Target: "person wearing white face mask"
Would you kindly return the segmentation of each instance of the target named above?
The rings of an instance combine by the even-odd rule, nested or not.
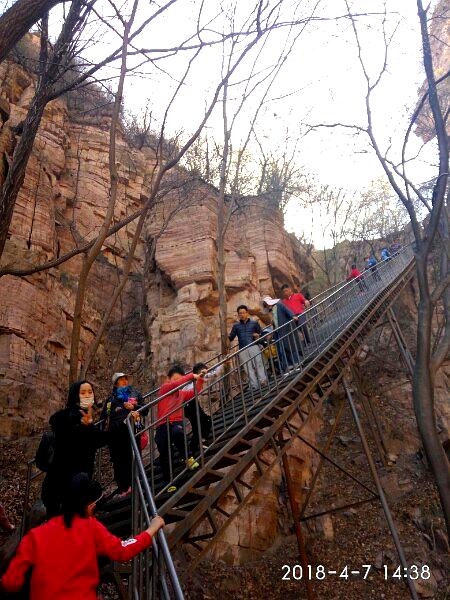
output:
[[[43,502],[46,507],[48,518],[60,514],[61,506],[65,491],[69,483],[76,474],[84,472],[92,478],[97,449],[107,444],[108,435],[94,425],[93,412],[95,404],[95,397],[93,385],[87,381],[78,381],[71,385],[69,390],[66,408],[55,413],[51,416],[49,422],[53,433],[51,458],[46,469],[46,476],[44,480],[41,494]],[[35,459],[39,467],[38,457],[38,453]]]

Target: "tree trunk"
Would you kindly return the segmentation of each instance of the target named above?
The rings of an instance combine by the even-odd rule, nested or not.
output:
[[[124,83],[127,72],[126,66],[128,53],[127,54],[129,36],[132,24],[134,20],[139,0],[135,0],[129,21],[125,22],[122,43],[122,56],[119,80],[114,102],[109,134],[109,166],[110,184],[108,205],[102,225],[92,248],[84,254],[83,266],[79,277],[74,315],[74,324],[71,341],[70,364],[70,384],[77,380],[78,372],[79,348],[82,316],[88,276],[93,264],[100,252],[109,230],[114,214],[118,188],[119,177],[116,162],[116,133],[119,122],[122,103]]]
[[[420,297],[418,309],[417,344],[417,351],[413,381],[413,399],[416,418],[424,449],[436,482],[446,523],[448,533],[450,538],[450,465],[438,435],[435,419],[434,400],[434,391],[430,363],[431,354],[432,314],[433,314],[426,270],[426,263],[421,256],[416,256],[416,268],[418,280]]]
[[[73,326],[71,336],[70,359],[69,385],[75,382],[78,377],[78,362],[80,338],[81,334],[82,316],[88,276],[89,272],[87,256],[86,252],[83,256],[82,268],[79,276],[73,318]]]
[[[224,233],[223,229],[224,223],[224,211],[219,200],[218,215],[218,226],[217,249],[217,283],[219,299],[219,319],[220,327],[221,349],[221,354],[226,354],[227,350],[227,303],[225,277],[225,273],[226,261],[224,243]]]
[[[17,0],[0,18],[0,62],[2,62],[17,43],[29,30],[34,24],[38,21],[52,8],[63,0]]]
[[[109,319],[116,303],[124,288],[129,276],[138,242],[140,238],[145,220],[151,206],[147,206],[140,218],[135,231],[132,242],[123,271],[122,278],[116,288],[107,308],[104,312],[101,323],[94,340],[87,354],[81,370],[81,377],[85,378],[87,373],[94,358],[106,329]],[[154,257],[150,256],[148,260],[153,260]],[[159,180],[157,180],[159,188]],[[155,191],[152,198],[156,193]]]
[[[229,137],[227,113],[227,96],[228,86],[226,82],[223,91],[223,109],[222,113],[223,121],[224,145],[221,163],[219,191],[218,198],[217,235],[217,284],[219,299],[219,321],[221,344],[221,352],[224,356],[227,352],[227,304],[225,274],[226,263],[225,248],[226,217],[225,212],[225,194],[227,178],[227,173],[229,146]]]
[[[8,173],[1,189],[0,198],[0,258],[4,249],[12,218],[16,199],[24,180],[27,165],[46,104],[46,96],[41,86],[39,84],[27,115],[23,124],[21,139],[16,146]]]

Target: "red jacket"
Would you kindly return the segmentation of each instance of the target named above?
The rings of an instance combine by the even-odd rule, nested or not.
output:
[[[185,399],[181,390],[178,390],[159,401],[157,405],[157,418],[159,421],[158,426],[165,424],[165,417],[168,415],[169,422],[179,422],[183,420],[183,416],[182,405]],[[159,390],[158,397],[161,397],[177,387],[194,379],[193,373],[191,373],[180,378],[175,381],[168,382],[162,385]]]
[[[293,314],[297,316],[297,315],[302,314],[305,310],[306,298],[300,293],[294,293],[286,299],[283,299],[282,302],[285,306],[291,310]]]
[[[99,583],[98,556],[104,556],[116,561],[125,562],[131,559],[151,544],[151,536],[146,532],[124,541],[113,535],[94,517],[84,518],[74,516],[70,529],[66,527],[62,516],[57,516],[40,526],[31,530],[22,540],[15,555],[1,581],[2,587],[9,592],[17,592],[22,588],[26,574],[31,567],[31,600],[97,600],[96,588]]]
[[[349,280],[360,278],[362,274],[361,273],[358,269],[354,268],[356,269],[352,269],[350,273],[347,278],[347,281],[351,281]]]

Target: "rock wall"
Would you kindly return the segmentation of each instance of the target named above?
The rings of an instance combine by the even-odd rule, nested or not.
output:
[[[135,383],[147,391],[175,359],[191,365],[194,360],[207,358],[219,351],[216,273],[216,232],[217,190],[201,181],[189,180],[181,168],[168,177],[154,206],[138,247],[131,277],[111,317],[111,326],[89,374],[101,395],[108,393],[110,372],[123,369],[135,374]],[[108,107],[84,110],[79,98],[68,97],[47,104],[16,204],[2,265],[28,266],[58,257],[84,241],[92,238],[101,225],[109,198],[108,147],[110,116]],[[57,267],[25,277],[0,277],[0,437],[21,437],[44,426],[50,414],[64,403],[68,378],[68,362],[74,305],[81,259],[79,255]],[[260,199],[243,200],[244,207],[233,216],[228,230],[226,275],[231,323],[237,305],[245,301],[257,313],[261,293],[272,293],[284,280],[298,284],[305,276],[308,266],[302,262],[297,241],[284,230],[282,214],[268,209]],[[90,274],[82,325],[81,358],[92,340],[120,274],[135,228],[135,221],[108,239]],[[117,139],[117,165],[119,172],[119,188],[113,223],[141,209],[156,162],[151,148],[132,148],[121,131]],[[8,60],[0,65],[0,157],[8,154],[6,130],[22,121],[35,90],[35,78],[17,63]],[[29,35],[26,40],[32,45],[36,39]],[[157,249],[153,260],[152,247]]]
[[[66,99],[59,99],[50,103],[46,108],[27,168],[25,180],[17,199],[9,236],[2,263],[26,266],[37,264],[61,255],[83,241],[91,238],[101,225],[108,200],[109,179],[108,162],[108,112],[100,113],[90,123],[89,116],[76,119],[69,112]],[[62,405],[66,394],[68,375],[68,361],[74,302],[81,260],[79,256],[55,268],[23,278],[4,276],[0,281],[0,437],[15,437],[24,435],[44,425],[51,413]],[[135,226],[131,224],[108,240],[92,270],[89,280],[81,337],[81,356],[93,338],[118,278]],[[117,160],[120,177],[118,198],[114,218],[115,222],[142,206],[141,195],[145,189],[144,177],[154,163],[150,152],[133,152],[119,134],[117,144]],[[24,116],[34,93],[35,79],[16,63],[4,62],[0,67],[2,112],[4,127],[16,125]],[[138,251],[133,274],[112,317],[112,324],[120,323],[140,309],[142,295],[139,281],[143,255],[142,244]],[[110,339],[100,350],[96,367],[107,365],[117,348],[112,349]],[[98,379],[94,370],[94,383]]]
[[[148,325],[151,336],[151,360],[156,376],[161,376],[171,362],[178,361],[188,365],[200,360],[206,360],[218,352],[220,347],[218,313],[217,270],[217,190],[203,183],[198,183],[197,200],[175,215],[159,238],[156,247],[154,269],[148,276],[147,291]],[[262,317],[261,297],[266,294],[279,295],[281,285],[287,282],[298,288],[311,274],[311,268],[303,257],[297,240],[285,231],[282,213],[269,208],[263,198],[250,197],[245,199],[230,221],[226,235],[226,285],[229,328],[236,317],[236,307],[245,303],[252,314]],[[155,219],[147,227],[147,236],[154,236],[161,224],[160,219]]]
[[[429,24],[430,43],[433,61],[434,74],[437,80],[443,77],[448,70],[448,66],[450,62],[450,22],[449,18],[450,8],[450,0],[439,0],[435,7],[431,18],[429,18]],[[416,133],[419,136],[426,142],[434,138],[436,134],[432,112],[428,100],[426,100],[425,104],[417,120]],[[439,83],[438,88],[438,94],[443,114],[445,113],[450,101],[450,83],[448,77]],[[422,97],[428,88],[426,80],[419,90],[419,98]],[[447,120],[447,134],[450,134],[450,125]]]

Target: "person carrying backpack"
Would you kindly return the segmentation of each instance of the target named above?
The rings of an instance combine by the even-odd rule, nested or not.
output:
[[[346,279],[347,282],[354,280],[358,281],[358,285],[361,293],[362,292],[367,291],[367,286],[364,280],[364,277],[362,273],[357,269],[356,264],[352,264],[351,266],[351,270],[349,274]]]
[[[93,516],[97,502],[102,496],[102,489],[99,483],[91,480],[85,472],[75,476],[70,483],[63,502],[63,514],[52,518],[46,523],[31,530],[22,540],[16,553],[0,581],[0,587],[7,592],[17,592],[21,590],[31,569],[30,600],[97,600],[97,587],[100,581],[98,562],[100,556],[119,562],[127,562],[150,546],[153,538],[164,525],[163,519],[157,515],[152,519],[148,528],[140,534],[123,541],[112,534]]]
[[[47,512],[47,518],[60,514],[62,499],[66,489],[73,477],[77,474],[83,472],[92,477],[97,449],[107,444],[107,435],[93,424],[93,409],[95,402],[94,388],[90,382],[84,380],[76,382],[70,386],[66,408],[56,412],[51,416],[49,421],[52,431],[44,434],[36,455],[36,465],[46,473],[42,488],[41,496]]]

